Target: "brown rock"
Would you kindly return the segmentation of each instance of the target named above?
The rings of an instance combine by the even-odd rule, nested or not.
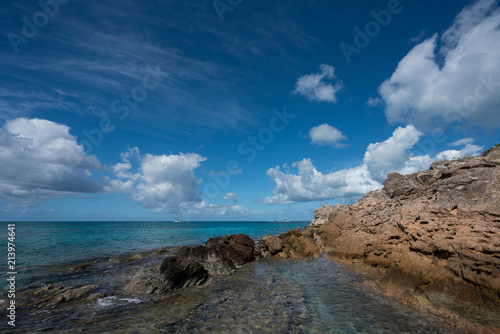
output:
[[[317,237],[329,255],[353,261],[361,261],[374,267],[381,268],[394,277],[395,271],[404,277],[399,282],[408,284],[422,291],[439,290],[472,302],[482,304],[494,309],[500,310],[500,162],[500,148],[493,148],[486,157],[473,157],[457,160],[432,163],[430,170],[410,175],[389,174],[382,190],[371,192],[354,204],[340,207],[331,213],[328,221],[317,231]]]
[[[142,254],[136,254],[130,257],[130,258],[126,260],[126,262],[130,262],[142,260],[144,257],[144,255]]]
[[[302,232],[300,227],[298,228],[284,233],[279,236],[266,236],[259,241],[257,250],[260,258],[272,255],[283,257],[291,257],[308,259],[317,258],[321,253],[321,249],[314,239],[314,231],[310,230],[306,230]]]

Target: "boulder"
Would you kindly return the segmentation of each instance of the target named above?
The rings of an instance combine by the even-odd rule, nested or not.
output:
[[[198,262],[212,275],[226,275],[232,272],[236,268],[232,260],[224,253],[218,248],[213,247],[211,248],[205,246],[201,246],[189,247],[181,247],[177,253],[177,257],[189,259],[194,260]]]
[[[255,242],[248,236],[244,234],[239,234],[235,235],[231,235],[220,237],[211,238],[205,243],[205,247],[207,247],[216,250],[225,257],[231,260],[235,266],[239,266],[245,263],[255,260],[255,256],[254,252],[255,248]]]
[[[142,268],[135,274],[125,288],[128,293],[145,295],[152,294],[163,294],[171,290],[204,285],[210,281],[211,276],[226,275],[232,272],[237,266],[255,260],[254,247],[254,241],[246,235],[240,234],[213,238],[209,239],[203,247],[203,245],[192,247],[181,247],[175,256],[165,258],[158,268]]]

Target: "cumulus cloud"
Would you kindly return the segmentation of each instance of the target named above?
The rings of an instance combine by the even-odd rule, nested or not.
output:
[[[422,134],[412,125],[404,127],[400,127],[395,130],[390,138],[383,142],[370,144],[367,149],[362,163],[356,167],[323,174],[317,170],[309,158],[292,164],[292,169],[286,165],[269,169],[266,173],[275,184],[274,196],[265,198],[264,204],[290,204],[298,202],[317,201],[336,199],[355,198],[359,197],[370,191],[382,188],[387,174],[391,172],[398,172],[404,174],[413,173],[427,169],[432,162],[477,154],[483,149],[467,140],[458,141],[464,147],[460,150],[450,150],[439,153],[433,158],[427,155],[421,156],[413,156],[410,151],[418,141]]]
[[[390,123],[414,124],[424,129],[431,129],[437,124],[444,126],[455,124],[462,124],[466,126],[482,126],[486,128],[497,128],[500,124],[500,114],[497,109],[500,102],[500,44],[500,29],[500,10],[494,0],[479,0],[472,5],[463,9],[449,29],[444,32],[440,39],[437,34],[417,45],[401,60],[392,76],[380,85],[379,94],[385,105],[385,116]]]
[[[186,202],[199,202],[202,196],[198,190],[198,186],[201,181],[197,179],[194,172],[206,158],[198,154],[192,153],[173,155],[157,155],[147,154],[141,157],[137,148],[127,151],[135,154],[122,153],[122,158],[124,162],[114,165],[113,170],[116,176],[123,179],[128,179],[126,184],[117,184],[123,187],[125,191],[130,188],[131,198],[146,208],[149,208],[158,213],[163,212],[167,213],[174,212],[179,212],[179,206]],[[129,160],[132,155],[137,156],[140,164],[138,173],[131,173],[132,165]],[[131,181],[134,186],[129,186]]]
[[[104,191],[104,187],[91,177],[92,171],[102,169],[101,162],[94,156],[85,155],[83,146],[79,145],[75,137],[70,134],[70,128],[65,125],[42,119],[17,118],[6,122],[0,130],[0,198],[21,205],[32,205],[44,200],[65,196],[84,193],[95,193]]]
[[[363,161],[373,179],[381,183],[384,181],[388,173],[401,169],[411,156],[409,151],[419,139],[422,134],[412,125],[410,125],[404,128],[400,127],[395,130],[390,138],[383,142],[379,143],[370,144],[367,149]]]
[[[345,143],[340,143],[348,139],[341,131],[330,125],[325,123],[318,126],[312,128],[309,132],[311,139],[312,144],[334,146],[338,148],[345,147]]]
[[[329,65],[323,64],[320,67],[320,72],[303,76],[298,79],[295,85],[294,93],[302,95],[313,101],[337,103],[337,99],[336,95],[338,91],[342,89],[343,85],[341,80],[339,80],[335,74],[335,68]],[[335,81],[333,84],[326,80]]]

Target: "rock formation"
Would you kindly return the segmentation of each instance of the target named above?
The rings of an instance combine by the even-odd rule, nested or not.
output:
[[[266,257],[270,255],[288,258],[291,257],[309,259],[317,258],[321,253],[321,248],[314,239],[314,232],[310,230],[301,231],[300,227],[296,229],[286,232],[278,236],[266,236],[259,241],[257,247],[257,252],[259,257],[262,258]]]
[[[486,156],[433,163],[429,170],[409,175],[389,174],[382,189],[369,193],[353,205],[337,206],[330,214],[327,222],[322,224],[317,234],[328,255],[381,268],[386,275],[385,279],[411,286],[419,291],[437,290],[498,310],[500,306],[500,147],[491,149]]]
[[[226,275],[230,273],[238,266],[251,261],[255,260],[255,252],[254,247],[255,243],[249,236],[242,234],[211,238],[203,245],[192,247],[182,247],[175,256],[165,258],[158,268],[141,268],[124,288],[129,293],[145,295],[156,294],[163,294],[171,290],[203,285],[204,284],[210,282],[211,276]]]

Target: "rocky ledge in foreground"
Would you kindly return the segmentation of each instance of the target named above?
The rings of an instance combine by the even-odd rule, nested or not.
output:
[[[413,288],[418,292],[445,292],[466,301],[500,311],[500,147],[495,147],[485,156],[433,163],[429,170],[409,175],[389,174],[382,190],[370,192],[353,205],[339,205],[327,207],[315,212],[316,219],[310,224],[319,227],[317,236],[326,253],[332,257],[368,265],[381,271],[384,277],[380,282],[388,286],[395,284]]]

